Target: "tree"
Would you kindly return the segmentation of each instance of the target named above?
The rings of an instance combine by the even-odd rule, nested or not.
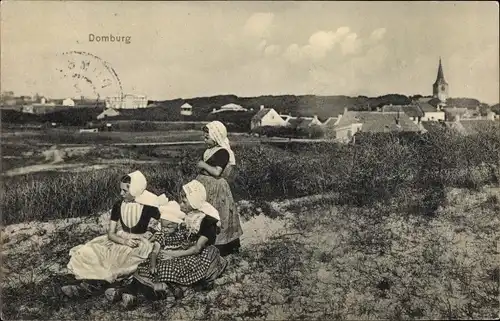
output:
[[[496,105],[491,106],[491,111],[498,115],[500,115],[500,104],[496,104]]]

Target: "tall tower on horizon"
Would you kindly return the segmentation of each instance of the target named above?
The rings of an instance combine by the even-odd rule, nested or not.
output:
[[[433,96],[434,98],[438,98],[441,102],[445,102],[448,97],[448,90],[449,86],[444,77],[443,69],[442,67],[441,56],[439,59],[439,64],[437,76],[435,83],[433,85]]]

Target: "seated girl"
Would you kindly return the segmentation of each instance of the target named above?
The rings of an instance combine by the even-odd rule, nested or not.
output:
[[[178,299],[181,295],[179,285],[186,286],[194,285],[201,282],[212,282],[221,275],[227,265],[227,261],[221,257],[218,249],[214,246],[219,222],[218,212],[206,200],[206,191],[203,185],[198,181],[194,180],[183,186],[183,191],[181,197],[180,210],[186,213],[183,223],[183,228],[177,233],[184,233],[184,240],[189,242],[189,246],[182,249],[163,249],[159,251],[159,260],[153,269],[149,260],[141,263],[133,277],[132,283],[126,288],[121,301],[126,308],[135,305],[137,294],[142,293],[149,299],[158,299],[165,298],[168,294],[172,294]],[[172,243],[163,243],[162,246],[168,245],[172,246]]]
[[[187,215],[180,210],[180,205],[176,202],[169,202],[167,206],[163,206],[160,211],[161,212],[160,225],[160,230],[154,234],[150,240],[153,244],[153,249],[150,255],[150,270],[153,275],[156,271],[156,266],[161,249],[169,249],[171,250],[186,249],[186,230],[181,228],[180,224],[183,223],[183,219]]]
[[[113,206],[107,235],[100,236],[82,245],[76,246],[70,250],[70,260],[67,266],[69,272],[77,280],[77,284],[62,286],[62,292],[69,297],[85,293],[88,294],[100,290],[105,286],[121,279],[134,273],[140,263],[147,260],[153,248],[153,244],[146,238],[147,228],[151,219],[160,219],[159,207],[159,197],[146,190],[147,182],[143,174],[138,170],[123,177],[120,184],[122,199],[116,202]],[[118,231],[118,221],[123,229]]]

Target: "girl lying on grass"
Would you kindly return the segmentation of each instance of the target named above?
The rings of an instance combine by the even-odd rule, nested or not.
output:
[[[82,245],[76,246],[70,250],[70,259],[67,268],[77,281],[76,284],[63,286],[62,290],[65,295],[71,297],[83,294],[90,294],[101,291],[105,286],[110,284],[134,273],[140,263],[147,260],[153,249],[153,245],[146,237],[147,229],[151,219],[160,219],[160,213],[159,208],[162,198],[146,190],[147,182],[143,174],[138,170],[123,177],[120,184],[122,199],[116,202],[113,206],[107,235],[100,236]],[[122,229],[118,230],[118,221]]]
[[[221,275],[227,266],[227,261],[221,257],[219,251],[214,245],[218,227],[219,218],[217,210],[206,201],[206,191],[203,185],[195,180],[183,186],[182,198],[176,218],[184,217],[179,228],[172,226],[175,232],[169,236],[160,240],[162,249],[158,254],[158,263],[153,256],[150,261],[141,262],[130,285],[120,289],[108,289],[106,295],[112,301],[122,300],[122,304],[128,308],[133,307],[136,303],[136,296],[141,293],[151,300],[163,299],[171,295],[178,299],[183,295],[182,286],[203,285],[211,285],[215,279]],[[165,216],[165,220],[176,224],[178,223],[171,217]],[[165,225],[171,224],[165,221]]]

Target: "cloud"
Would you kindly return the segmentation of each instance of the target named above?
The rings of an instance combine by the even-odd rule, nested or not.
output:
[[[296,63],[300,61],[303,57],[301,50],[301,48],[296,44],[292,44],[285,50],[284,54],[283,54],[286,59],[292,63]]]
[[[350,28],[345,26],[343,27],[341,27],[337,29],[336,33],[338,36],[342,36],[346,35],[350,32]]]
[[[273,23],[274,17],[274,13],[255,13],[249,17],[245,24],[244,29],[245,34],[256,37],[265,37],[269,36],[269,29]]]
[[[342,42],[341,45],[341,50],[343,55],[355,54],[359,52],[362,46],[362,43],[360,39],[359,40],[356,33],[349,33]]]
[[[309,44],[316,47],[320,48],[331,49],[333,46],[335,42],[336,38],[336,33],[335,33],[331,31],[328,32],[324,31],[319,31],[315,33],[309,38]]]
[[[375,41],[380,41],[384,37],[386,32],[386,28],[378,28],[371,33],[370,40]]]
[[[302,46],[295,44],[290,45],[284,53],[284,57],[291,63],[295,63],[305,59],[308,59],[316,61],[320,60],[326,57],[330,51],[334,49],[337,44],[339,44],[341,52],[344,55],[354,54],[359,53],[362,47],[362,41],[358,38],[356,33],[351,33],[349,27],[343,26],[334,31],[325,31],[321,30],[317,31],[310,36],[306,45]]]
[[[267,44],[267,41],[265,40],[261,40],[257,46],[257,50],[259,51],[263,51],[265,48]]]
[[[281,50],[281,47],[278,45],[270,45],[265,48],[264,52],[266,56],[274,56],[279,54]]]

